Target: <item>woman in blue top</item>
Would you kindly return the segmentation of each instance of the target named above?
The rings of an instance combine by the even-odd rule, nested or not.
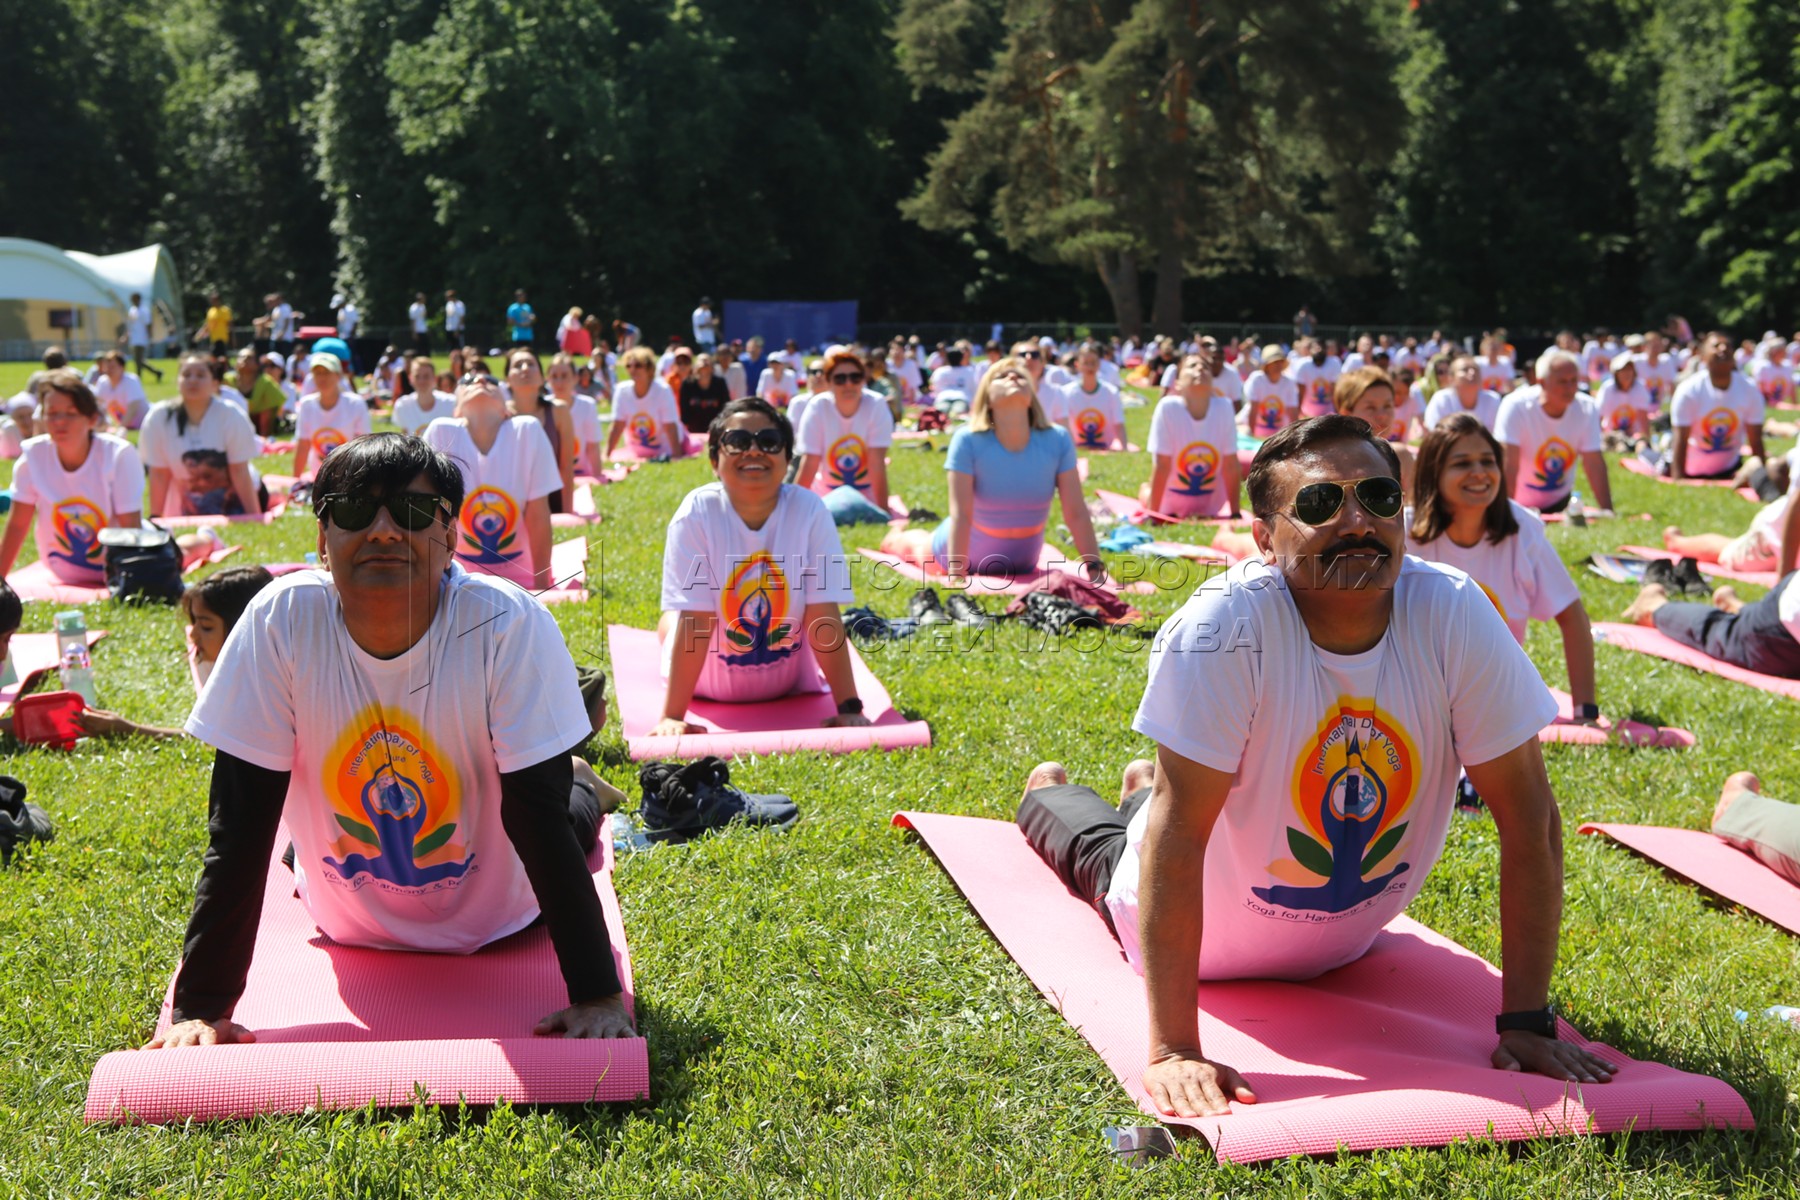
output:
[[[1009,356],[991,365],[975,391],[969,424],[952,437],[946,464],[949,480],[949,515],[934,532],[903,530],[887,535],[882,550],[921,564],[935,565],[955,579],[970,573],[1019,574],[1037,567],[1051,499],[1060,497],[1064,520],[1089,578],[1097,582],[1106,577],[1080,483],[1073,443],[1067,431],[1051,424],[1040,405],[1023,361]]]

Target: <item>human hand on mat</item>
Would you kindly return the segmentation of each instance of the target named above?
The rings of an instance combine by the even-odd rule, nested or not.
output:
[[[637,1036],[635,1026],[621,994],[597,1000],[575,1004],[539,1020],[533,1031],[536,1036],[560,1035],[565,1038],[629,1038]]]
[[[1589,1083],[1608,1083],[1617,1069],[1613,1064],[1576,1045],[1521,1030],[1510,1030],[1500,1036],[1499,1044],[1492,1054],[1493,1066],[1508,1071],[1527,1071],[1566,1081]]]
[[[154,1037],[143,1046],[145,1050],[192,1046],[252,1043],[257,1039],[253,1032],[227,1018],[220,1018],[210,1021],[194,1019],[174,1024],[160,1036]]]
[[[1252,1105],[1257,1097],[1243,1076],[1229,1066],[1206,1059],[1196,1052],[1183,1052],[1153,1062],[1145,1069],[1142,1079],[1159,1112],[1169,1115],[1188,1117],[1230,1114],[1229,1100]]]
[[[704,727],[698,724],[686,722],[680,719],[664,717],[650,730],[650,736],[659,737],[678,737],[691,734],[701,734],[705,732]]]

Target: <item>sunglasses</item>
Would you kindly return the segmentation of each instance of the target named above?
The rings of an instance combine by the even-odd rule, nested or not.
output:
[[[834,384],[853,384],[863,382],[865,377],[862,372],[834,373],[830,378]]]
[[[1331,481],[1309,484],[1299,489],[1295,496],[1292,515],[1305,524],[1316,527],[1329,522],[1342,509],[1347,492],[1354,492],[1358,501],[1370,515],[1378,519],[1391,519],[1399,514],[1403,506],[1404,495],[1399,481],[1391,477],[1368,477],[1352,481]]]
[[[400,492],[382,499],[342,495],[326,496],[322,502],[323,512],[331,524],[347,532],[361,531],[371,525],[380,509],[386,508],[396,523],[404,530],[415,532],[429,528],[437,521],[440,512],[448,513],[449,503],[440,495],[409,492]]]
[[[1027,360],[1041,360],[1042,356],[1041,351],[1035,350],[1028,350],[1021,353],[1020,357]]]
[[[779,431],[769,426],[754,431],[739,429],[726,430],[720,435],[719,444],[724,451],[733,455],[745,453],[753,447],[766,455],[773,455],[784,452],[786,447]]]
[[[471,371],[463,375],[458,381],[458,386],[479,385],[492,386],[497,384],[497,378],[490,373]]]

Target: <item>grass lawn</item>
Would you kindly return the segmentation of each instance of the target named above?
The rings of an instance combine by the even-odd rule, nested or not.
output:
[[[733,778],[748,789],[792,794],[805,818],[784,836],[737,834],[625,858],[616,879],[635,960],[640,1021],[651,1046],[651,1102],[575,1110],[322,1114],[185,1129],[85,1127],[80,1119],[88,1074],[97,1057],[146,1038],[178,952],[204,845],[209,751],[193,743],[117,743],[65,753],[8,751],[0,770],[25,780],[58,822],[59,838],[0,875],[0,1196],[328,1196],[817,1195],[1647,1196],[1794,1195],[1800,1164],[1800,1031],[1731,1013],[1800,1001],[1800,943],[1749,915],[1722,909],[1619,848],[1572,834],[1584,819],[1704,826],[1727,771],[1754,766],[1773,794],[1800,799],[1800,705],[1601,645],[1601,700],[1610,712],[1694,729],[1701,743],[1688,753],[1551,746],[1545,752],[1568,830],[1566,922],[1554,994],[1577,1026],[1631,1054],[1721,1076],[1747,1096],[1760,1128],[1745,1134],[1652,1134],[1408,1151],[1222,1169],[1198,1139],[1149,1171],[1110,1162],[1099,1129],[1143,1120],[1110,1075],[998,948],[924,849],[887,821],[901,807],[1011,818],[1028,767],[1049,757],[1106,793],[1126,761],[1152,749],[1128,727],[1142,687],[1145,656],[1126,643],[1031,651],[1008,630],[973,649],[913,642],[869,656],[903,710],[932,722],[936,744],[925,750],[738,761]],[[701,463],[646,468],[599,493],[589,574],[596,601],[554,610],[578,660],[605,659],[604,624],[655,622],[663,527],[682,495],[708,477]],[[102,704],[141,720],[178,724],[192,701],[174,611],[99,605],[88,623],[112,631],[94,659]],[[1725,490],[1665,487],[1615,470],[1618,509],[1657,518],[1551,531],[1597,619],[1614,619],[1629,593],[1575,568],[1587,553],[1654,537],[1663,524],[1739,532],[1755,509]],[[1491,820],[1460,820],[1411,914],[1497,961],[1497,841]],[[249,561],[294,561],[315,544],[314,522],[302,516],[231,532]],[[896,448],[890,477],[911,503],[946,511],[942,452]],[[1094,457],[1090,486],[1132,491],[1148,470],[1144,456]],[[635,796],[635,775],[615,726],[591,745],[599,772]],[[1567,686],[1555,627],[1534,624],[1528,649],[1552,685]],[[908,597],[858,567],[858,600],[899,615]],[[1160,620],[1182,603],[1183,587],[1134,600]],[[49,630],[53,605],[31,604],[26,629]],[[1129,430],[1142,443],[1149,413],[1133,409]],[[860,528],[845,543],[875,545],[880,531]]]

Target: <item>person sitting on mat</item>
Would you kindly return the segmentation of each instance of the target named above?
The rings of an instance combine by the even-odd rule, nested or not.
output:
[[[627,352],[620,361],[628,374],[628,380],[614,391],[612,415],[605,456],[612,459],[624,436],[627,450],[638,459],[679,458],[686,453],[686,434],[681,425],[677,401],[667,384],[656,376],[656,356],[649,348],[638,346]]]
[[[1338,413],[1363,419],[1377,433],[1392,442],[1400,465],[1400,478],[1404,492],[1411,494],[1415,461],[1412,449],[1394,439],[1396,420],[1396,387],[1391,377],[1379,367],[1359,367],[1345,372],[1339,379],[1334,390],[1334,405]]]
[[[1590,723],[1598,720],[1594,643],[1589,617],[1573,579],[1547,538],[1543,522],[1515,500],[1509,500],[1502,486],[1502,447],[1497,437],[1470,414],[1459,412],[1429,431],[1421,446],[1408,544],[1409,552],[1420,559],[1445,564],[1469,574],[1485,592],[1518,642],[1524,645],[1528,619],[1555,620],[1561,632],[1575,718]]]
[[[534,1032],[577,1037],[633,1036],[599,900],[584,860],[595,844],[603,807],[594,788],[577,776],[570,753],[593,733],[571,657],[548,610],[516,589],[455,567],[456,516],[463,501],[463,474],[448,457],[414,436],[381,432],[339,447],[319,468],[313,502],[322,570],[295,571],[261,590],[235,627],[185,729],[216,749],[210,790],[210,836],[172,998],[172,1026],[145,1048],[254,1041],[254,1033],[230,1020],[245,985],[278,827],[291,835],[296,892],[322,934],[340,945],[467,954],[543,919],[567,984],[570,1004],[540,1020]]]
[[[887,452],[892,440],[893,418],[883,397],[864,388],[866,375],[861,357],[848,347],[835,347],[825,358],[822,370],[829,387],[807,404],[795,430],[800,454],[795,483],[824,495],[839,486],[850,486],[863,493],[879,510],[888,508]]]
[[[1800,680],[1800,590],[1791,586],[1795,577],[1792,568],[1795,549],[1791,534],[1782,542],[1782,560],[1788,569],[1764,597],[1746,604],[1728,584],[1715,589],[1711,602],[1672,602],[1666,588],[1658,583],[1645,584],[1621,617],[1625,621],[1654,628],[1666,636],[1722,662],[1764,675]],[[1790,505],[1783,526],[1792,531],[1796,506]]]
[[[1081,487],[1074,446],[1067,430],[1053,424],[1040,406],[1022,359],[1004,357],[987,370],[975,391],[969,423],[952,436],[945,465],[949,483],[949,515],[932,531],[900,529],[885,535],[880,549],[923,567],[934,566],[947,574],[946,587],[961,588],[968,574],[1016,575],[1036,570],[1044,544],[1048,512],[1052,499],[1060,499],[1062,515],[1087,577],[1096,584],[1107,577]]]
[[[1153,410],[1148,448],[1154,464],[1151,479],[1139,489],[1138,500],[1147,510],[1179,518],[1240,517],[1240,475],[1234,414],[1229,402],[1214,392],[1212,375],[1202,355],[1188,355],[1182,361],[1174,393],[1162,398]]]
[[[367,400],[350,390],[345,381],[345,369],[338,357],[329,353],[314,352],[309,359],[308,373],[317,390],[299,401],[295,422],[293,474],[296,479],[307,479],[309,462],[314,470],[338,447],[355,438],[370,433],[371,422]]]
[[[1783,492],[1756,512],[1745,533],[1735,536],[1714,533],[1684,534],[1676,524],[1665,527],[1661,535],[1664,548],[1679,557],[1691,557],[1700,562],[1716,563],[1727,570],[1747,572],[1779,572],[1783,530],[1787,517],[1790,496],[1782,482]],[[1771,481],[1787,481],[1793,477],[1792,459],[1799,451],[1790,451],[1788,456],[1777,459],[1765,477]]]
[[[1761,780],[1751,772],[1740,770],[1727,778],[1712,816],[1711,832],[1736,848],[1752,855],[1775,872],[1796,885],[1800,885],[1800,805],[1763,796]]]
[[[1098,349],[1092,342],[1082,344],[1075,357],[1076,379],[1060,392],[1070,434],[1076,438],[1079,448],[1096,451],[1126,450],[1128,446],[1125,429],[1123,403],[1118,389],[1099,377],[1100,357]]]
[[[1133,728],[1158,743],[1155,767],[1127,784],[1152,790],[1128,813],[1044,767],[1029,777],[1018,821],[1027,840],[1072,890],[1098,907],[1145,981],[1149,1020],[1144,1086],[1161,1112],[1184,1116],[1220,1114],[1257,1098],[1248,1080],[1208,1055],[1198,1035],[1197,979],[1309,979],[1360,958],[1413,897],[1444,848],[1459,765],[1488,800],[1500,832],[1500,912],[1504,967],[1493,1065],[1583,1083],[1605,1082],[1614,1068],[1588,1051],[1558,1041],[1548,997],[1562,913],[1561,821],[1536,738],[1556,710],[1535,669],[1475,582],[1459,572],[1403,556],[1402,499],[1393,449],[1363,421],[1335,414],[1290,425],[1263,443],[1248,474],[1254,533],[1266,561],[1248,561],[1201,585],[1158,635]]]
[[[1492,428],[1505,450],[1506,494],[1527,507],[1548,514],[1565,510],[1573,494],[1575,468],[1578,461],[1587,477],[1600,511],[1611,510],[1610,482],[1602,449],[1602,439],[1597,409],[1579,393],[1580,365],[1574,354],[1553,346],[1539,358],[1536,368],[1538,386],[1517,389],[1503,400]]]
[[[1450,361],[1451,385],[1434,393],[1427,403],[1423,423],[1427,430],[1459,411],[1473,413],[1485,427],[1494,428],[1501,401],[1497,393],[1483,389],[1481,382],[1481,367],[1473,356],[1461,353]]]
[[[677,736],[705,731],[685,718],[693,698],[750,704],[820,689],[820,675],[836,701],[837,715],[824,722],[828,727],[869,725],[856,689],[851,655],[839,608],[854,601],[848,567],[833,519],[819,495],[784,482],[795,438],[787,418],[763,399],[751,397],[729,402],[709,428],[707,454],[718,479],[687,494],[670,523],[664,549],[659,637],[667,683],[661,718],[651,736]]]
[[[1260,358],[1260,369],[1250,375],[1245,384],[1245,404],[1243,415],[1246,432],[1254,438],[1265,438],[1298,419],[1298,390],[1294,379],[1286,374],[1289,354],[1278,344],[1271,344],[1263,348]]]
[[[1700,350],[1701,369],[1692,373],[1676,388],[1670,410],[1674,434],[1673,451],[1664,467],[1673,479],[1729,479],[1737,472],[1746,439],[1754,456],[1767,460],[1762,431],[1766,406],[1759,390],[1738,370],[1729,334],[1715,331],[1706,335]]]

